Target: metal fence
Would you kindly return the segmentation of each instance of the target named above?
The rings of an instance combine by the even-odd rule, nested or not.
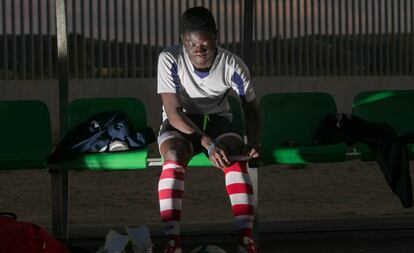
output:
[[[283,0],[271,1],[261,0],[256,2],[255,43],[256,57],[253,72],[259,76],[321,76],[366,75],[414,75],[414,1],[408,0]]]
[[[414,1],[410,0],[255,0],[253,46],[254,57],[251,70],[254,76],[331,76],[382,75],[414,75]],[[75,79],[92,78],[143,78],[156,76],[157,57],[162,48],[178,43],[178,26],[182,12],[189,7],[199,5],[209,8],[216,18],[219,30],[219,45],[243,57],[243,0],[66,0],[68,16],[68,39],[70,76]],[[53,0],[0,0],[0,79],[57,79],[57,73],[55,8]]]
[[[45,79],[56,78],[56,30],[53,0],[41,0],[37,1],[31,0],[0,0],[0,79]]]

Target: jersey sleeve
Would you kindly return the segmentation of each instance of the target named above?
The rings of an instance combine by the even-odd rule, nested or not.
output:
[[[180,83],[178,72],[177,62],[171,54],[164,51],[160,53],[158,60],[157,75],[157,94],[164,93],[176,93],[179,91]]]
[[[233,66],[229,74],[230,74],[230,78],[232,89],[241,97],[243,97],[249,102],[255,99],[255,94],[252,83],[250,72],[246,65],[245,64],[239,57],[235,56],[235,60]]]

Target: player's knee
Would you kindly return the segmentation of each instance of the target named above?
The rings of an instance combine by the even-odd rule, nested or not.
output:
[[[179,150],[175,147],[170,147],[167,151],[165,155],[166,156],[165,158],[169,160],[171,160],[178,161],[180,157],[181,151]]]
[[[177,161],[186,163],[191,155],[191,151],[186,147],[182,145],[173,145],[168,148],[164,155],[164,159],[169,160]]]
[[[242,152],[244,145],[244,144],[241,138],[236,137],[232,136],[225,136],[227,137],[220,138],[219,143],[223,145],[225,147],[226,151],[230,153],[231,154],[239,154]]]

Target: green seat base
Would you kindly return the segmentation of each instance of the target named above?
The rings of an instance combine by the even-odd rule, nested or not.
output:
[[[72,161],[65,162],[63,167],[70,169],[78,169],[101,170],[126,170],[143,169],[147,168],[147,149],[145,148],[139,150],[118,152],[106,153],[92,153],[86,154]]]
[[[306,164],[312,162],[338,162],[345,161],[346,153],[346,143],[339,143],[337,144],[328,145],[310,146],[304,146],[290,147],[278,146],[273,149],[269,149],[263,146],[262,153],[263,154],[262,161],[266,164]]]
[[[190,166],[201,167],[210,167],[214,165],[211,162],[204,153],[201,153],[194,156],[193,157],[190,161],[188,165],[190,168]]]

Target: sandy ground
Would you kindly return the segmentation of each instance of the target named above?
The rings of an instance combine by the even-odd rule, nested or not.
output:
[[[380,170],[375,162],[362,162],[357,159],[342,163],[328,164],[314,164],[305,168],[295,169],[284,166],[268,166],[259,169],[259,190],[260,220],[267,221],[360,217],[387,216],[414,216],[414,208],[404,209],[397,198],[389,189]],[[104,224],[135,225],[140,224],[159,224],[157,193],[157,184],[160,168],[154,167],[147,170],[135,171],[71,171],[69,176],[70,198],[70,225]],[[21,170],[19,171],[0,171],[0,211],[16,212],[20,220],[30,221],[43,226],[51,226],[51,205],[50,174],[45,170]],[[199,223],[231,221],[230,205],[225,190],[223,173],[216,168],[190,168],[186,175],[186,190],[182,221],[188,223]],[[414,163],[410,163],[413,171]]]

